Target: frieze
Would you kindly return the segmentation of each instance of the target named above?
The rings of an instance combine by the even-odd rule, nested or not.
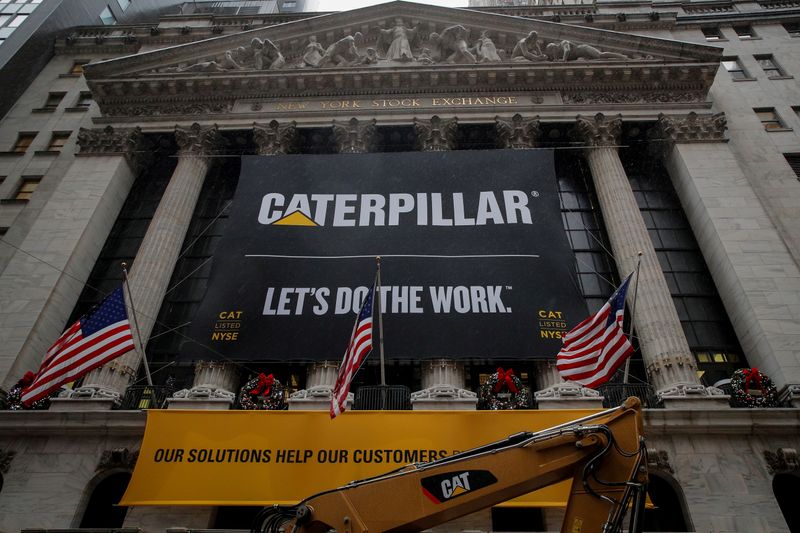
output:
[[[656,129],[654,136],[663,140],[679,143],[718,142],[726,140],[724,133],[727,127],[726,115],[722,112],[711,115],[699,115],[693,111],[684,116],[668,116],[663,114],[659,115]]]
[[[159,104],[155,101],[152,105],[148,104],[139,104],[103,105],[104,116],[148,116],[173,115],[223,114],[231,112],[233,108],[233,102],[200,102]]]
[[[102,454],[96,469],[97,471],[113,469],[120,469],[133,470],[138,459],[139,451],[131,452],[128,448],[122,447],[104,451]]]
[[[774,452],[768,450],[764,451],[764,457],[768,467],[770,474],[790,472],[795,472],[800,470],[800,461],[796,450],[792,448],[779,448]]]
[[[607,91],[603,92],[592,92],[564,93],[562,97],[565,104],[640,104],[663,103],[697,103],[706,101],[706,97],[703,91]]]

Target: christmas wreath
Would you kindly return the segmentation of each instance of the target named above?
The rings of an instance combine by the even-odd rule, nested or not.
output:
[[[23,404],[21,399],[22,391],[33,383],[35,376],[32,372],[28,371],[11,389],[8,394],[6,401],[8,410],[27,410],[31,409],[38,410],[44,410],[49,408],[50,402],[50,396],[46,396],[34,402],[27,406]],[[53,394],[56,394],[60,391],[57,391]]]
[[[529,407],[531,402],[530,393],[510,368],[506,371],[499,367],[497,372],[492,374],[480,388],[477,408],[483,410],[503,410],[524,409]]]
[[[284,398],[284,387],[272,374],[268,375],[261,373],[256,377],[250,379],[242,388],[239,395],[239,404],[242,409],[247,410],[283,410],[287,408]]]
[[[746,407],[750,408],[759,407],[777,407],[779,404],[777,390],[771,379],[767,375],[762,373],[756,368],[749,369],[739,369],[735,371],[731,378],[730,384],[732,391],[732,402],[735,407]]]

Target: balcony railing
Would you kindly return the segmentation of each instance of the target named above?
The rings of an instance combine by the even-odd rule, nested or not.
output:
[[[118,409],[125,410],[163,409],[167,407],[166,400],[174,390],[171,388],[160,386],[146,386],[134,386],[128,387],[122,399]]]
[[[606,409],[616,407],[623,403],[628,397],[634,396],[640,399],[644,408],[656,408],[660,407],[658,398],[653,389],[649,384],[639,383],[634,384],[630,383],[608,383],[598,387],[598,390],[604,398],[603,405]]]
[[[379,385],[377,386],[362,386],[356,392],[353,410],[411,410],[410,395],[410,388],[400,385]]]

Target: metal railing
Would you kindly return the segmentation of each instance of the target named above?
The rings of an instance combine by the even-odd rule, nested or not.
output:
[[[174,390],[170,387],[143,385],[145,386],[132,386],[127,388],[117,409],[122,410],[162,409],[167,407],[166,400]]]
[[[400,385],[378,385],[376,386],[362,386],[356,392],[353,410],[411,410],[410,395],[410,388]]]
[[[634,384],[630,383],[607,383],[596,388],[604,398],[603,405],[606,408],[611,408],[619,406],[630,396],[634,396],[640,399],[644,408],[657,408],[662,407],[654,390],[649,384],[639,383]]]

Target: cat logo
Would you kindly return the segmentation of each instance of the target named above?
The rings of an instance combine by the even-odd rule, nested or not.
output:
[[[458,497],[463,496],[480,489],[484,488],[497,482],[496,477],[490,472],[486,470],[468,470],[466,471],[455,471],[428,477],[421,480],[423,494],[436,504],[441,504]]]

